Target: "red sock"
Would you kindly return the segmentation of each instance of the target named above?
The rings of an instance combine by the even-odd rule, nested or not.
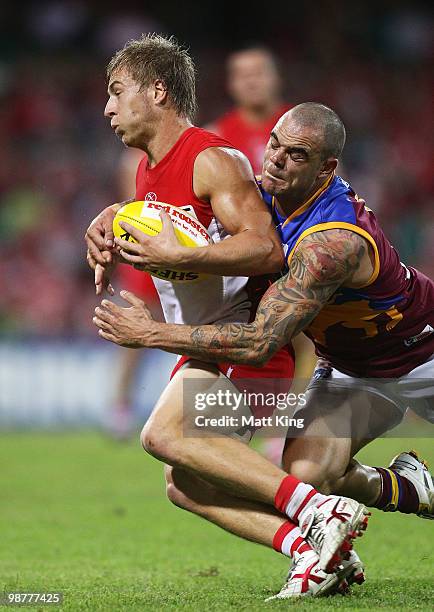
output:
[[[313,548],[305,541],[301,534],[299,527],[290,521],[287,521],[281,525],[277,531],[273,539],[273,548],[277,551],[292,558],[295,552],[300,554]]]
[[[275,496],[275,505],[276,509],[285,514],[298,525],[298,517],[301,511],[306,507],[310,505],[317,505],[326,498],[310,485],[304,483],[289,474],[283,479]]]

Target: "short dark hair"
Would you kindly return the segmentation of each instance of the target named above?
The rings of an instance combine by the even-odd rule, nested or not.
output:
[[[230,62],[234,55],[251,52],[258,52],[263,54],[268,58],[280,77],[282,72],[282,67],[278,58],[271,48],[268,47],[259,42],[250,41],[240,46],[233,48],[230,52],[227,57],[227,62]]]
[[[164,82],[169,96],[179,115],[193,119],[197,109],[196,97],[195,68],[194,63],[186,48],[180,45],[173,36],[167,37],[155,33],[151,34],[143,34],[139,39],[128,41],[112,58],[107,67],[107,79],[109,80],[112,74],[118,70],[125,69],[136,82],[143,88],[147,87],[154,81],[158,79]]]
[[[290,111],[294,118],[299,121],[303,125],[308,125],[321,131],[323,135],[322,150],[322,157],[325,159],[332,157],[339,159],[345,144],[346,136],[345,126],[336,112],[324,104],[316,102],[305,102],[294,107]]]

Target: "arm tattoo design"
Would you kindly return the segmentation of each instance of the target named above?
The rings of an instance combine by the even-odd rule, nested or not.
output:
[[[186,328],[177,348],[182,348],[188,355],[208,361],[224,361],[262,365],[281,347],[290,341],[292,337],[307,327],[339,287],[347,281],[359,267],[368,247],[366,241],[353,231],[335,229],[314,233],[302,240],[292,256],[288,273],[274,284],[270,288],[264,295],[258,307],[255,321],[249,324],[234,323],[192,327]]]

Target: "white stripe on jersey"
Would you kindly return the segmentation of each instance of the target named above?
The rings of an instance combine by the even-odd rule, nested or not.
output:
[[[158,292],[166,322],[181,324],[203,324],[233,322],[248,322],[251,314],[252,303],[248,296],[246,289],[248,277],[224,277],[212,275],[200,281],[175,283],[154,277],[153,281]],[[229,237],[229,236],[217,219],[213,218],[207,230],[215,244]]]

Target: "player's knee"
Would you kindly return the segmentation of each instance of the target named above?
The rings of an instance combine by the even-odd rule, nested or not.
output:
[[[172,456],[174,452],[173,446],[174,442],[171,432],[162,428],[157,428],[151,425],[146,424],[141,432],[140,439],[143,449],[149,454],[161,460],[171,463]]]
[[[143,449],[149,454],[153,455],[157,447],[157,444],[154,433],[151,427],[146,424],[143,428],[140,435],[140,441]]]
[[[173,482],[171,482],[166,484],[166,494],[169,501],[176,506],[184,509],[188,509],[187,499],[185,495],[179,490]]]
[[[193,505],[192,502],[186,494],[177,485],[174,481],[177,481],[177,479],[173,477],[173,472],[177,469],[167,465],[165,467],[166,491],[167,499],[176,506],[188,510],[192,510]]]
[[[180,489],[172,482],[168,482],[166,485],[166,494],[169,501],[176,506],[182,509],[195,513],[196,505],[193,500],[188,497],[188,495]]]

